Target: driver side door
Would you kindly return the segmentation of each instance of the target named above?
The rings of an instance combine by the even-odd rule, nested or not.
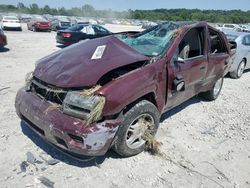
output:
[[[187,31],[180,43],[176,52],[169,65],[173,75],[172,77],[172,81],[170,93],[168,101],[168,109],[176,106],[188,99],[199,93],[203,82],[205,80],[208,67],[208,63],[206,53],[206,49],[205,47],[207,43],[206,38],[206,27],[199,27],[197,28],[193,28]],[[182,88],[177,88],[176,84],[181,81],[185,82]]]

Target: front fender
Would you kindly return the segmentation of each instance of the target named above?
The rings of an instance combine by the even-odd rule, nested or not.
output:
[[[103,111],[103,116],[112,115],[116,114],[122,111],[125,107],[143,96],[150,93],[154,94],[158,109],[161,111],[164,105],[165,101],[165,95],[166,79],[164,75],[166,76],[163,72],[162,64],[158,63],[153,63],[137,69],[118,78],[112,81],[103,87],[97,93],[106,97],[106,102]]]

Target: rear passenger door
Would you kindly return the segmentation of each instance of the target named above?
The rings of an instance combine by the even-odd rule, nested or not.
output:
[[[228,71],[230,65],[228,64],[229,62],[229,54],[226,43],[224,42],[226,42],[223,37],[221,33],[216,30],[215,30],[210,27],[209,26],[208,33],[209,46],[208,57],[208,62],[209,60],[208,69],[208,76],[207,80],[209,84],[211,81],[215,81],[219,78],[225,75]]]

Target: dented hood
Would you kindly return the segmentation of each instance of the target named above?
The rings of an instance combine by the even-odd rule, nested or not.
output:
[[[76,44],[54,53],[38,61],[37,67],[35,68],[34,75],[37,78],[49,84],[64,88],[71,87],[76,87],[91,86],[95,85],[102,76],[112,70],[119,67],[141,61],[149,60],[149,58],[139,53],[125,44],[114,36],[109,36],[107,37],[85,41]]]

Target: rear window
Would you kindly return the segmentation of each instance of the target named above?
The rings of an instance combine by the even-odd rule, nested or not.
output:
[[[66,27],[70,26],[70,23],[68,22],[61,22],[61,26]]]
[[[4,17],[4,19],[9,20],[19,20],[15,17]]]
[[[79,31],[83,29],[86,25],[76,24],[78,25],[75,25],[71,27],[68,28],[68,30],[75,31]]]
[[[227,39],[230,41],[235,41],[237,39],[238,35],[230,34],[226,34]]]
[[[233,28],[236,26],[232,25],[227,24],[229,25],[224,25],[224,27]]]
[[[213,54],[225,53],[227,52],[226,47],[226,43],[225,45],[224,39],[223,41],[219,33],[218,32],[211,29],[209,29],[210,41],[210,53]]]

